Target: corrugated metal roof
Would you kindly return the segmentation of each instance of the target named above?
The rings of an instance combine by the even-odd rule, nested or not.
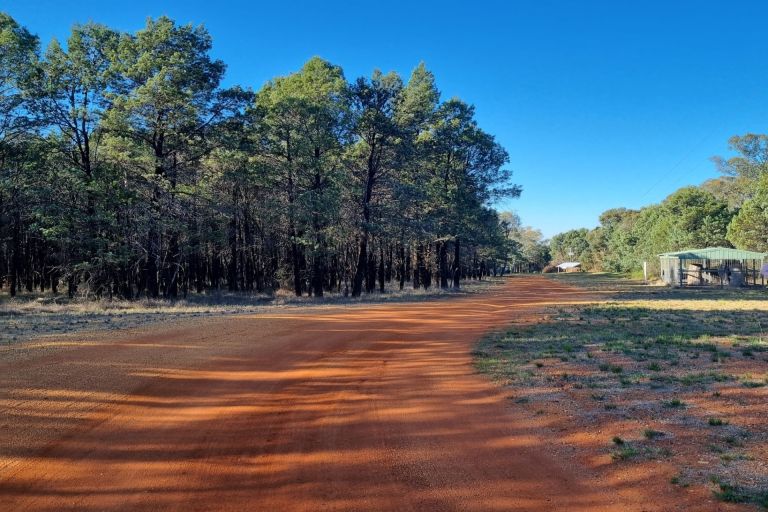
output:
[[[663,253],[658,256],[662,257],[678,258],[684,260],[762,260],[766,257],[766,253],[762,253],[721,247],[712,247],[714,248],[692,249],[682,251]]]
[[[581,266],[581,262],[564,262],[558,265],[557,264],[557,268],[563,269],[567,269],[574,268]]]

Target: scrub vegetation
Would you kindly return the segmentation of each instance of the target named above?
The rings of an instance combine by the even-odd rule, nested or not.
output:
[[[728,159],[717,157],[713,159],[722,176],[699,185],[681,188],[662,201],[639,209],[616,208],[605,211],[600,217],[600,225],[593,229],[575,229],[553,236],[550,245],[553,261],[558,262],[574,260],[582,262],[583,268],[594,271],[622,272],[642,276],[642,263],[647,261],[650,277],[659,277],[659,253],[717,246],[730,247],[768,253],[768,139],[768,135],[750,133],[729,139],[729,145],[735,156]]]
[[[501,284],[502,278],[491,278],[469,282],[460,289],[434,287],[427,289],[388,290],[382,293],[376,292],[357,298],[346,297],[338,293],[330,293],[321,298],[304,296],[296,297],[287,290],[270,295],[222,292],[217,294],[190,294],[188,298],[172,301],[161,299],[119,300],[115,299],[85,300],[79,298],[53,297],[49,294],[33,296],[25,295],[11,299],[0,300],[0,344],[15,344],[37,338],[60,339],[63,335],[93,331],[109,331],[138,328],[164,323],[218,316],[253,313],[271,313],[306,307],[342,307],[378,303],[417,302],[484,292]]]
[[[571,423],[571,427],[595,435],[595,441],[584,448],[595,454],[604,453],[616,463],[668,463],[678,480],[690,485],[712,486],[717,496],[727,501],[763,503],[768,487],[766,472],[768,430],[763,419],[768,413],[766,386],[768,377],[768,306],[759,294],[744,294],[739,290],[673,290],[656,287],[642,287],[617,275],[570,274],[549,276],[553,279],[590,288],[597,298],[594,303],[550,308],[542,322],[515,327],[484,339],[475,353],[478,368],[509,388],[518,403]]]

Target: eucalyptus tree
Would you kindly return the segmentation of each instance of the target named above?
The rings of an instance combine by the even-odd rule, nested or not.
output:
[[[729,147],[736,155],[729,158],[716,157],[712,159],[723,176],[705,182],[702,187],[713,194],[719,199],[727,201],[732,208],[737,208],[750,198],[755,191],[755,185],[762,176],[768,174],[768,135],[748,133],[731,137],[728,142]]]
[[[559,263],[566,261],[581,261],[589,258],[590,246],[587,236],[590,230],[584,228],[566,231],[553,236],[550,242],[550,248],[553,261]]]
[[[768,176],[763,176],[758,182],[752,197],[744,203],[739,211],[732,220],[728,227],[727,236],[729,241],[739,248],[763,252],[768,252]]]
[[[518,241],[521,245],[520,252],[525,263],[529,266],[529,270],[541,271],[550,260],[549,249],[540,230],[527,226],[520,229]]]

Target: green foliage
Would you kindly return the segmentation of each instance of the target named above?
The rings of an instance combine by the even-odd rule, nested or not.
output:
[[[663,437],[664,437],[666,433],[652,429],[645,429],[643,432],[644,437],[647,439],[651,440]]]
[[[754,195],[743,204],[728,228],[728,238],[737,248],[763,252],[768,252],[768,175],[760,178],[755,188]]]
[[[718,198],[727,202],[731,208],[737,209],[755,194],[754,185],[768,170],[768,135],[748,133],[741,136],[734,136],[729,139],[729,148],[738,155],[727,159],[720,157],[714,157],[713,161],[723,176],[704,183],[702,187],[715,194]]]
[[[573,259],[581,261],[589,269],[616,272],[635,272],[642,268],[643,261],[647,261],[652,273],[657,270],[659,253],[695,247],[730,246],[726,234],[733,215],[726,203],[703,189],[694,187],[686,187],[675,192],[659,204],[646,207],[638,211],[623,209],[607,210],[601,217],[601,226],[591,231],[584,229],[571,231],[557,235],[550,242],[554,261],[569,260],[568,251],[574,251]]]
[[[713,493],[721,501],[733,503],[753,503],[765,509],[768,509],[768,490],[757,488],[747,488],[720,481],[715,481],[720,490]]]
[[[25,28],[20,26],[7,14],[0,12],[0,159],[5,151],[9,151],[8,144],[23,134],[25,130],[31,127],[34,121],[29,111],[25,109],[22,92],[23,85],[34,71],[38,56],[38,39]]]
[[[672,246],[669,250],[679,250],[688,247],[698,247],[729,246],[726,236],[727,228],[732,216],[726,203],[715,198],[712,194],[695,187],[685,187],[670,195],[662,204],[663,210],[663,225],[669,227],[671,231],[667,233],[667,244]]]
[[[651,205],[636,211],[621,208],[605,211],[600,218],[601,225],[592,231],[574,230],[554,236],[551,242],[553,261],[564,261],[569,247],[574,251],[576,259],[592,270],[632,273],[638,273],[644,261],[648,262],[651,275],[658,274],[658,253],[694,248],[721,246],[768,252],[768,152],[768,135],[748,134],[729,139],[730,148],[738,155],[728,159],[718,157],[712,158],[723,176],[706,182],[699,187],[685,187],[676,191],[659,204]]]
[[[444,285],[450,272],[455,287],[463,277],[483,277],[505,265],[513,248],[492,205],[497,198],[518,196],[520,188],[509,183],[506,151],[476,123],[473,107],[456,98],[441,102],[433,74],[421,62],[405,84],[397,73],[379,73],[349,82],[340,67],[314,56],[297,72],[271,80],[256,94],[240,87],[222,88],[225,64],[211,56],[212,40],[204,26],[180,25],[166,17],[151,19],[136,33],[123,33],[95,23],[74,26],[64,45],[53,39],[40,59],[37,39],[4,13],[0,16],[0,288],[55,291],[64,282],[70,295],[176,297],[194,290],[269,291],[288,286],[297,294],[347,291],[351,282],[353,296],[394,280],[428,288],[434,278]]]
[[[587,238],[589,232],[586,228],[568,231],[554,236],[550,242],[550,248],[553,260],[555,262],[588,260],[590,257],[590,244]]]

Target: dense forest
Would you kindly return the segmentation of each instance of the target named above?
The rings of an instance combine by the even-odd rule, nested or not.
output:
[[[475,120],[473,107],[457,98],[441,100],[433,74],[420,64],[406,82],[394,72],[348,80],[340,67],[313,57],[298,72],[271,80],[256,92],[246,87],[222,87],[226,64],[211,57],[212,38],[203,26],[180,25],[167,18],[149,19],[144,28],[131,35],[94,23],[74,26],[66,42],[52,41],[42,50],[38,38],[7,15],[0,14],[0,287],[14,296],[19,290],[99,297],[173,297],[216,290],[271,292],[283,287],[295,294],[320,296],[330,291],[356,296],[388,287],[458,287],[461,280],[499,272],[512,260],[527,268],[545,263],[540,234],[527,232],[512,215],[502,218],[490,205],[521,194],[520,187],[511,183],[507,153]]]
[[[658,254],[669,251],[716,246],[732,247],[768,253],[768,135],[747,134],[733,137],[728,142],[736,156],[729,159],[717,157],[712,159],[721,173],[720,177],[708,181],[697,187],[685,187],[673,193],[660,203],[637,210],[618,208],[606,211],[600,217],[600,225],[594,229],[576,229],[556,235],[549,242],[554,262],[577,259],[589,269],[640,274],[643,261],[647,261],[652,274],[658,272]]]

